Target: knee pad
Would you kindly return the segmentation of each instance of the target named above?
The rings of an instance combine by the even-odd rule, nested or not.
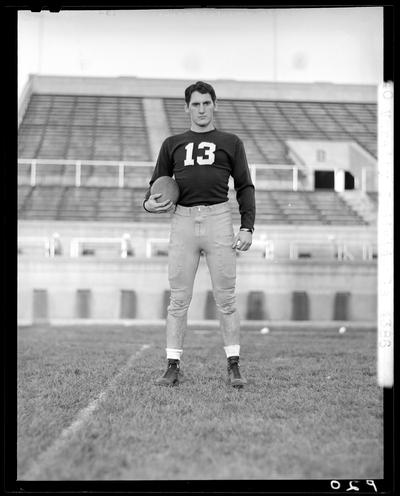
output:
[[[227,294],[223,295],[219,294],[221,295],[216,295],[216,305],[220,312],[224,314],[231,314],[235,312],[236,310],[236,299],[234,294]]]
[[[173,315],[180,316],[184,315],[188,310],[191,300],[191,295],[189,296],[183,297],[179,297],[173,296],[171,293],[170,303],[168,307],[168,312]]]

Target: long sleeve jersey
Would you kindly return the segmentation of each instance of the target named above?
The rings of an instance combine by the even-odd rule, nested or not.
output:
[[[194,132],[189,130],[181,134],[168,137],[162,144],[150,184],[145,196],[145,201],[149,198],[151,185],[161,176],[174,176],[180,190],[178,204],[187,207],[198,205],[211,205],[228,201],[229,177],[233,177],[241,220],[241,226],[254,230],[255,212],[255,191],[251,178],[243,143],[236,135],[215,129],[207,132]]]

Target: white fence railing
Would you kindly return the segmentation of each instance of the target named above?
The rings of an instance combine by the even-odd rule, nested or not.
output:
[[[72,258],[76,258],[80,256],[85,245],[95,246],[99,246],[110,245],[116,247],[119,251],[121,258],[127,258],[132,253],[132,244],[130,236],[128,233],[124,233],[121,237],[85,237],[73,238],[70,243],[70,248],[69,253]]]
[[[18,236],[18,254],[23,254],[25,250],[31,253],[37,253],[43,255],[47,257],[52,257],[62,254],[62,248],[60,238],[58,233],[54,233],[51,237],[43,236]]]
[[[50,179],[56,184],[60,183],[65,184],[66,178],[68,183],[77,187],[87,185],[88,177],[92,184],[97,180],[104,181],[108,186],[112,183],[122,188],[127,185],[128,178],[130,185],[140,186],[147,186],[155,164],[153,161],[123,161],[101,160],[53,159],[38,159],[19,158],[18,162],[19,170],[19,181],[27,181],[32,187]],[[249,167],[253,183],[260,189],[291,189],[295,191],[302,189],[309,189],[313,187],[314,178],[312,177],[315,166],[279,164],[250,163]],[[376,170],[366,167],[359,167],[357,173],[354,177],[354,188],[363,191],[376,190]],[[333,167],[334,177],[334,189],[342,192],[345,188],[345,167]],[[89,168],[98,168],[94,175]],[[59,168],[63,170],[53,170]],[[106,174],[103,169],[107,169]]]
[[[55,257],[67,254],[72,258],[78,258],[88,253],[87,247],[93,249],[89,252],[98,258],[105,256],[115,258],[126,258],[134,256],[149,258],[167,255],[169,238],[140,238],[134,243],[129,233],[125,233],[118,237],[73,237],[67,242],[63,243],[59,234],[55,233],[50,236],[18,236],[18,254],[25,256],[36,255],[50,257]],[[274,241],[268,239],[255,237],[250,251],[245,256],[253,256],[262,258],[266,260],[296,260],[304,258],[310,258],[314,260],[335,260],[340,262],[353,261],[372,261],[377,258],[377,244],[369,242],[339,241],[334,243],[323,239],[311,241],[296,241],[288,242],[286,252],[281,249],[277,257]],[[63,250],[65,244],[69,246],[67,250]]]
[[[300,241],[291,242],[289,246],[289,258],[293,260],[301,258],[309,258],[318,259],[333,258],[339,261],[365,260],[364,261],[372,260],[377,257],[377,244],[368,242],[360,243],[339,241],[334,243],[315,240],[316,241]]]
[[[78,187],[83,186],[83,179],[85,176],[85,171],[90,167],[97,167],[99,170],[98,174],[101,178],[101,167],[108,167],[115,170],[111,175],[117,185],[122,188],[126,185],[127,171],[132,172],[135,168],[139,175],[139,168],[146,176],[145,180],[147,185],[154,167],[154,162],[138,161],[77,160],[59,159],[18,159],[19,172],[20,176],[24,173],[23,168],[26,167],[25,176],[29,176],[29,183],[32,187],[39,183],[39,178],[46,174],[60,176],[64,175],[67,168],[72,184]],[[282,187],[291,188],[295,191],[299,189],[299,172],[304,169],[294,165],[280,164],[249,164],[252,180],[255,185],[263,180],[263,175],[268,174],[268,183],[271,184],[275,182]],[[49,171],[50,167],[60,168],[60,171]],[[39,174],[39,168],[43,170],[43,174]],[[106,174],[110,178],[110,171]]]

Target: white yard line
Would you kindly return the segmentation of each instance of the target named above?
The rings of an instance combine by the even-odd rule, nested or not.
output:
[[[49,463],[53,462],[58,453],[62,450],[80,429],[89,421],[92,414],[95,411],[111,389],[117,384],[121,377],[125,375],[142,352],[151,346],[145,343],[138,351],[131,356],[126,364],[116,376],[115,375],[104,391],[101,392],[97,398],[90,402],[88,406],[80,410],[75,420],[66,428],[62,431],[60,435],[45,451],[40,454],[38,458],[31,466],[28,470],[19,480],[36,480],[42,471]]]

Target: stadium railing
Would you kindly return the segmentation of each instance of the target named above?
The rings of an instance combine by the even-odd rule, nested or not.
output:
[[[79,187],[84,185],[84,179],[87,175],[100,177],[109,175],[100,170],[106,167],[110,170],[115,169],[115,173],[111,173],[111,177],[115,180],[115,184],[122,188],[127,185],[127,176],[136,170],[140,179],[144,180],[144,185],[148,184],[155,162],[131,161],[114,161],[59,159],[44,159],[38,158],[32,159],[18,158],[19,178],[24,178],[32,187],[42,182],[44,177],[48,174],[60,179],[68,175],[71,185]],[[249,166],[252,179],[255,185],[259,182],[262,187],[263,175],[268,183],[268,187],[287,188],[297,191],[299,187],[300,176],[304,168],[295,165],[279,164],[261,164],[251,163]],[[91,172],[97,168],[98,174]],[[43,167],[43,171],[38,170]]]
[[[81,255],[83,246],[88,244],[97,246],[104,245],[113,245],[119,248],[119,254],[120,258],[126,258],[133,254],[131,239],[129,233],[125,233],[120,237],[87,237],[73,238],[70,243],[70,248],[69,252],[71,258],[76,258]]]
[[[61,159],[35,158],[19,158],[18,163],[18,174],[19,184],[23,183],[32,186],[39,184],[46,184],[52,178],[55,184],[67,183],[77,187],[89,185],[94,186],[104,184],[101,179],[106,179],[107,184],[120,187],[129,186],[147,186],[155,164],[151,161],[129,161]],[[249,166],[252,179],[255,186],[260,189],[286,189],[296,191],[303,189],[302,185],[304,181],[307,185],[307,178],[312,170],[305,166],[282,164],[250,163]],[[359,187],[361,191],[369,191],[372,183],[371,171],[364,167],[360,171]]]
[[[334,258],[341,262],[357,260],[369,261],[374,260],[377,256],[377,244],[371,243],[338,242],[323,242],[316,240],[317,241],[297,242],[291,242],[289,246],[289,259],[294,260],[301,258],[322,258]]]
[[[48,257],[53,257],[56,255],[61,255],[62,251],[61,242],[58,233],[54,233],[51,237],[43,236],[18,236],[18,254],[21,255],[26,253],[26,250],[29,250],[28,254],[36,253]]]
[[[273,241],[264,237],[256,237],[253,241],[251,251],[245,256],[258,257],[267,260],[274,260],[278,259],[296,260],[311,258],[315,260],[335,260],[339,262],[358,261],[372,261],[377,258],[377,244],[369,242],[358,242],[320,239],[304,241],[293,241],[288,244],[288,250],[285,256],[281,253],[277,256]],[[127,258],[132,256],[149,258],[167,256],[169,239],[150,237],[136,240],[135,246],[128,232],[118,237],[74,237],[70,240],[69,249],[64,251],[72,258],[78,258],[85,255],[93,255],[97,257],[106,256],[114,258]],[[49,257],[58,256],[64,254],[62,242],[57,232],[49,237],[29,237],[23,236],[18,238],[18,250],[20,255],[37,255]],[[102,251],[105,246],[112,248]],[[237,251],[238,256],[243,255]]]

